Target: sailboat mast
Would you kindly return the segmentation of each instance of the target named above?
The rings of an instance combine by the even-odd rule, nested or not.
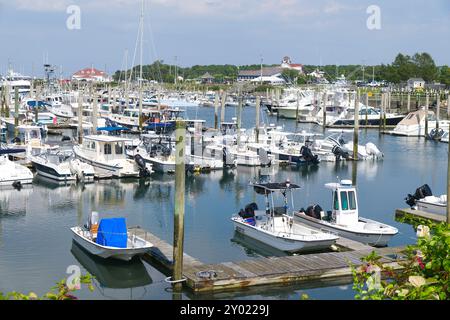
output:
[[[140,19],[140,66],[139,87],[139,129],[142,130],[143,121],[142,116],[142,92],[143,70],[143,45],[144,23],[144,1],[146,0],[142,0],[141,14]]]

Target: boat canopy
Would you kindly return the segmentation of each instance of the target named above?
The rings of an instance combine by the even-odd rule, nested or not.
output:
[[[261,194],[266,194],[270,192],[280,191],[288,189],[300,189],[300,186],[291,183],[287,181],[288,182],[276,183],[252,184],[256,193]]]
[[[98,229],[98,233],[96,243],[105,246],[121,248],[127,248],[127,230],[125,218],[105,218],[100,221]]]

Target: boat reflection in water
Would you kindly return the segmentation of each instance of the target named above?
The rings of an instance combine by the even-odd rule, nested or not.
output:
[[[92,282],[97,283],[101,286],[97,286],[102,295],[106,297],[106,293],[104,289],[130,289],[130,296],[132,299],[132,289],[147,286],[153,282],[146,268],[140,259],[133,259],[132,261],[128,262],[112,259],[103,259],[92,255],[86,251],[74,241],[72,243],[71,253],[76,259],[91,275],[96,278]]]
[[[33,192],[33,185],[23,185],[21,189],[18,190],[11,186],[0,186],[0,217],[5,216],[14,216],[25,215],[27,211],[29,202],[28,200]]]

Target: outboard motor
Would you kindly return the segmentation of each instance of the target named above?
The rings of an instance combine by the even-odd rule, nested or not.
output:
[[[321,216],[322,208],[317,204],[310,206],[306,209],[305,213],[306,215],[320,220],[321,218]]]
[[[19,191],[21,190],[23,186],[22,185],[20,181],[17,181],[13,182],[12,186]]]
[[[16,144],[21,143],[21,139],[18,137],[16,137],[12,139],[11,142],[12,143],[18,143]]]
[[[408,194],[406,198],[405,199],[407,204],[411,207],[413,207],[416,203],[416,201],[424,198],[433,195],[431,190],[428,184],[424,184],[424,185],[416,189],[414,195]]]
[[[310,148],[306,146],[302,146],[300,152],[303,157],[307,163],[317,164],[320,162],[318,156],[313,154]]]
[[[256,203],[251,203],[247,205],[246,204],[245,208],[240,210],[239,215],[240,216],[245,219],[251,218],[255,217],[255,210],[258,210],[258,207]]]
[[[373,158],[381,158],[384,156],[382,152],[376,147],[376,145],[370,142],[366,144],[365,148],[368,155],[371,155],[375,157]]]
[[[432,129],[428,135],[427,134],[428,139],[433,140],[440,141],[445,133],[443,129],[441,128],[437,129],[435,128],[433,129]]]
[[[63,136],[61,140],[62,141],[69,141],[72,139],[68,136]]]
[[[348,159],[350,155],[349,154],[347,151],[345,151],[340,147],[336,145],[332,148],[332,151],[335,156],[337,161],[341,160],[341,158],[346,159]]]
[[[266,150],[262,148],[259,148],[258,151],[259,158],[261,163],[262,167],[270,167],[271,165],[271,160],[269,160],[268,154]]]
[[[140,177],[146,177],[150,176],[150,173],[146,166],[145,160],[143,158],[140,154],[136,154],[134,157],[135,161],[139,168],[139,173]]]

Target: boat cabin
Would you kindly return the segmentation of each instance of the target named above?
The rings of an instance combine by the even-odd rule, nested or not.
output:
[[[104,135],[91,135],[83,138],[83,142],[82,147],[83,151],[91,158],[102,159],[106,161],[122,159],[126,159],[125,148],[125,143],[133,140],[129,139]]]
[[[337,224],[342,225],[353,225],[357,224],[359,220],[357,198],[356,188],[352,185],[352,181],[348,180],[341,180],[341,183],[329,183],[325,185],[325,187],[332,190],[332,214],[333,218]]]

